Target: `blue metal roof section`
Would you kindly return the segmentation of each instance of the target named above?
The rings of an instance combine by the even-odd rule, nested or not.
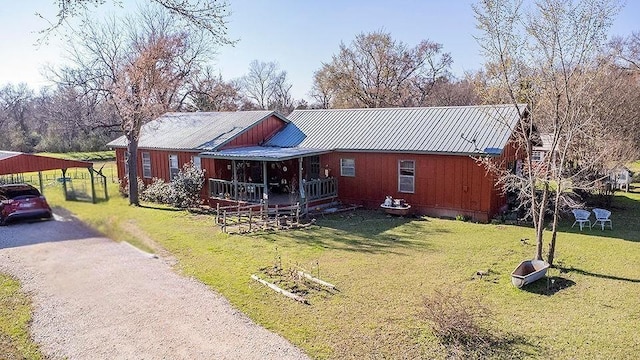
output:
[[[329,152],[329,150],[323,149],[317,149],[293,147],[288,147],[284,148],[278,147],[256,146],[252,146],[248,147],[244,147],[228,149],[214,152],[203,152],[199,154],[201,157],[208,158],[234,160],[261,161],[283,161],[302,157],[318,155]]]
[[[295,147],[304,141],[307,136],[293,123],[289,123],[284,128],[265,143],[265,146],[286,147]]]

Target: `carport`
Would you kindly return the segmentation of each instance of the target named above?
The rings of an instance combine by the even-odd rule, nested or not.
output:
[[[68,179],[66,175],[67,169],[72,168],[85,168],[89,171],[91,183],[91,196],[93,204],[97,202],[96,192],[94,180],[96,175],[100,176],[104,186],[105,198],[108,198],[106,182],[106,177],[99,172],[93,169],[93,163],[84,161],[60,159],[45,156],[8,151],[0,151],[0,176],[7,175],[14,176],[12,175],[34,172],[38,173],[40,192],[44,194],[44,189],[42,175],[42,171],[61,169],[62,173],[61,181],[64,189],[65,199],[69,200],[67,185]]]

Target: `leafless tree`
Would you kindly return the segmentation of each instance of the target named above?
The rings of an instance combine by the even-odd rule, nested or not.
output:
[[[474,8],[478,25],[483,34],[479,39],[487,62],[486,73],[490,89],[484,93],[491,99],[506,99],[514,105],[528,103],[527,112],[524,106],[517,107],[522,118],[515,130],[515,144],[526,157],[522,173],[508,172],[489,161],[484,162],[491,170],[497,172],[505,190],[517,193],[522,204],[526,207],[535,227],[537,244],[535,258],[543,259],[543,236],[548,212],[552,217],[551,237],[547,260],[552,265],[554,260],[558,221],[562,207],[570,204],[572,190],[597,188],[605,177],[604,170],[616,162],[623,161],[620,143],[612,141],[619,134],[612,128],[600,127],[601,132],[597,134],[593,131],[610,117],[612,113],[598,105],[606,93],[604,87],[595,92],[598,82],[607,78],[611,63],[602,57],[607,31],[619,7],[615,0],[589,0],[578,2],[566,0],[539,0],[523,6],[521,0],[483,0]],[[550,134],[550,154],[541,165],[534,163],[531,157],[538,133]]]
[[[247,97],[255,102],[260,109],[272,109],[277,107],[290,106],[291,102],[290,91],[291,86],[287,80],[287,72],[281,70],[276,62],[266,62],[254,60],[250,63],[248,73],[240,79],[242,89]]]
[[[448,70],[452,62],[450,55],[442,52],[442,45],[426,40],[422,41],[414,47],[410,47],[404,43],[393,39],[389,33],[380,32],[362,33],[356,36],[355,40],[348,46],[342,43],[338,54],[334,55],[330,63],[324,63],[314,76],[314,86],[313,95],[323,107],[330,101],[332,107],[344,108],[349,107],[374,107],[419,106],[427,103],[427,99],[438,79],[448,76]]]
[[[74,39],[70,59],[75,66],[64,69],[57,74],[58,82],[77,87],[87,94],[101,94],[114,108],[119,118],[120,127],[128,141],[128,172],[129,202],[135,205],[139,204],[137,182],[130,179],[137,179],[137,149],[141,126],[166,111],[182,109],[188,96],[188,80],[203,67],[213,53],[214,45],[220,43],[220,39],[212,39],[202,32],[188,31],[167,12],[147,7],[136,17],[121,19],[110,18],[105,22],[87,21]]]
[[[200,111],[237,111],[241,109],[245,100],[240,90],[240,86],[234,81],[224,81],[221,74],[213,75],[212,68],[207,68],[194,80],[189,97],[194,109]]]
[[[207,32],[212,40],[220,44],[231,44],[235,42],[230,40],[227,31],[227,19],[230,15],[229,6],[227,2],[223,0],[147,0],[150,5],[157,5],[167,10],[175,19],[179,19],[184,25],[192,30],[202,30]],[[49,20],[39,13],[35,14],[48,22],[49,26],[41,31],[44,40],[52,31],[61,27],[71,19],[86,16],[94,9],[109,2],[123,7],[121,0],[57,0],[56,3],[58,10],[55,20]]]

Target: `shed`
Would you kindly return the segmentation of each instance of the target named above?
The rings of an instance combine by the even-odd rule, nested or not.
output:
[[[13,175],[34,172],[38,173],[40,189],[41,193],[44,192],[42,176],[42,171],[61,169],[62,173],[62,182],[65,195],[65,199],[68,199],[68,193],[66,177],[66,171],[70,168],[85,168],[89,171],[91,178],[92,198],[92,202],[96,203],[96,193],[94,185],[94,174],[102,175],[93,169],[93,163],[84,161],[74,160],[62,159],[39,155],[8,151],[0,151],[0,176]],[[106,177],[102,176],[105,183],[105,197],[108,197],[106,186]]]

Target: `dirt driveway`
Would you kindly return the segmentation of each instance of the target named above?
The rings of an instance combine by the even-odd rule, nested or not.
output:
[[[98,235],[73,218],[56,216],[55,221],[20,224],[0,228],[0,272],[11,274],[21,281],[25,290],[31,294],[35,306],[32,330],[34,340],[40,344],[45,355],[52,358],[87,359],[105,358],[114,359],[306,359],[305,355],[286,340],[251,322],[247,317],[233,309],[225,299],[198,282],[178,275],[161,259],[152,258],[125,243],[118,243]]]

